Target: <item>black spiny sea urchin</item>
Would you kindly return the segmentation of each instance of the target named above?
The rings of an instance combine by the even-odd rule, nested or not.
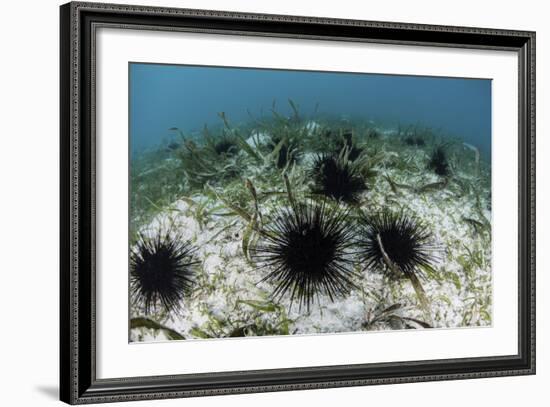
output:
[[[142,302],[147,314],[160,303],[168,311],[178,309],[183,298],[190,293],[194,282],[194,276],[195,266],[199,263],[195,259],[193,254],[194,250],[190,243],[176,237],[171,237],[169,233],[159,233],[153,237],[149,237],[140,234],[137,242],[130,252],[130,287],[134,298]]]
[[[347,219],[348,212],[340,209],[331,209],[324,203],[307,203],[280,210],[271,224],[264,231],[262,239],[253,251],[254,260],[272,269],[262,281],[274,282],[276,286],[272,296],[278,299],[290,291],[290,304],[297,298],[300,308],[305,305],[308,310],[313,299],[320,294],[327,295],[332,301],[349,293],[355,286],[352,280],[354,273],[350,256],[350,248],[353,243],[353,229]]]
[[[214,148],[215,152],[219,155],[231,155],[235,154],[238,150],[238,147],[235,141],[227,137],[223,137],[214,144]]]
[[[370,215],[363,212],[360,218],[360,225],[358,239],[359,254],[366,268],[372,268],[384,271],[389,271],[392,277],[401,277],[419,272],[418,266],[432,267],[437,259],[437,253],[439,249],[433,242],[432,234],[427,225],[414,217],[401,212],[394,212],[386,210]]]
[[[347,156],[347,159],[352,162],[358,159],[361,154],[363,153],[363,149],[358,147],[357,146],[353,138],[353,134],[351,132],[347,132],[343,134],[341,139],[337,143],[337,154],[343,153],[344,151]]]
[[[430,159],[428,163],[428,168],[434,171],[438,175],[443,176],[447,176],[450,172],[449,165],[446,152],[442,147],[436,147],[431,154]]]
[[[363,179],[356,170],[353,164],[339,156],[334,154],[326,155],[324,154],[316,157],[313,166],[311,173],[314,183],[313,192],[318,193],[342,202],[351,203],[358,203],[361,193],[367,189],[366,185]]]
[[[298,161],[300,154],[299,144],[295,138],[281,137],[277,135],[273,135],[271,138],[271,146],[272,152],[276,166],[280,169],[284,169],[292,165]]]
[[[425,145],[425,141],[423,138],[419,137],[414,137],[410,135],[404,139],[404,142],[406,145],[420,147]]]

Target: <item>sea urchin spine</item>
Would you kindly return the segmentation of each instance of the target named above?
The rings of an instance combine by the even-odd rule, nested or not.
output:
[[[394,212],[386,210],[369,215],[363,212],[360,219],[360,230],[358,238],[358,245],[360,249],[360,254],[367,268],[373,268],[381,270],[387,270],[390,262],[401,272],[407,274],[417,272],[420,266],[432,267],[436,260],[438,247],[432,243],[433,239],[428,226],[419,220],[402,212]]]
[[[353,243],[353,229],[347,220],[348,212],[338,209],[331,209],[324,203],[297,204],[279,211],[275,219],[262,233],[262,239],[253,251],[255,260],[270,268],[270,272],[262,281],[274,282],[276,286],[272,296],[278,299],[290,291],[290,304],[297,298],[300,308],[305,305],[308,310],[313,299],[320,294],[327,295],[332,301],[349,293],[355,286],[352,280],[354,273],[349,249]]]
[[[152,237],[140,234],[137,242],[130,252],[130,287],[134,298],[143,303],[146,315],[160,303],[167,311],[178,309],[184,297],[190,293],[194,283],[195,266],[199,263],[194,257],[194,250],[190,243],[177,237],[173,237],[168,233],[159,233]]]
[[[432,243],[433,238],[428,226],[419,220],[402,212],[393,212],[386,210],[370,215],[363,213],[360,219],[360,229],[358,239],[359,254],[365,264],[365,268],[372,268],[387,272],[393,278],[400,278],[404,277],[409,279],[416,293],[427,320],[431,320],[429,302],[417,275],[421,275],[420,267],[432,268],[437,260],[437,254],[439,247]]]
[[[342,135],[342,139],[337,142],[337,154],[345,153],[348,161],[356,161],[363,152],[362,148],[357,147],[356,143],[353,138],[353,134],[351,132],[347,132]]]
[[[360,194],[367,189],[366,184],[354,165],[348,161],[337,155],[331,154],[329,155],[320,155],[315,159],[311,173],[314,183],[313,192],[322,194],[336,200],[348,203],[357,203],[360,199]]]
[[[428,163],[428,168],[434,171],[437,175],[445,177],[449,175],[450,171],[449,164],[445,150],[441,147],[437,147],[431,154],[430,159]]]
[[[214,149],[216,153],[216,154],[221,156],[224,155],[228,156],[233,155],[238,151],[238,147],[235,141],[227,137],[223,137],[218,141],[214,144]]]

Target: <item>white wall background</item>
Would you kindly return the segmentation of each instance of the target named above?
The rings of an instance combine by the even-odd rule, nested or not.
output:
[[[0,297],[2,311],[0,326],[0,404],[8,406],[30,405],[35,406],[57,404],[58,360],[58,71],[59,0],[8,1],[1,6],[0,43]],[[550,354],[548,350],[550,296],[543,295],[548,282],[544,265],[548,259],[550,216],[545,211],[550,199],[550,187],[544,177],[550,170],[550,160],[544,160],[550,153],[549,141],[545,138],[550,122],[546,113],[550,96],[550,81],[544,72],[549,72],[550,34],[544,2],[535,0],[513,1],[481,1],[463,0],[459,2],[390,0],[380,2],[281,0],[269,2],[228,0],[133,0],[135,4],[288,14],[517,29],[537,31],[538,183],[538,280],[538,333],[538,376],[336,389],[188,399],[184,401],[188,406],[252,406],[311,405],[322,406],[345,405],[397,405],[401,404],[429,406],[499,405],[542,405],[548,396],[547,386],[550,381]],[[170,406],[181,405],[181,400],[151,402],[147,405]],[[147,404],[125,403],[129,406]]]

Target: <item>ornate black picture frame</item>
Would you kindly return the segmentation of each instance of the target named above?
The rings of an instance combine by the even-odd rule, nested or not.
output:
[[[60,171],[61,192],[60,293],[60,393],[62,402],[76,404],[306,389],[534,374],[535,370],[535,32],[458,27],[273,15],[72,2],[61,6],[60,71],[61,166]],[[94,36],[98,26],[110,26],[135,30],[164,30],[252,36],[363,42],[390,44],[512,51],[517,53],[519,62],[519,135],[518,200],[519,204],[518,247],[519,252],[518,275],[519,333],[517,354],[469,358],[276,369],[102,379],[96,377],[96,325],[95,246],[96,233],[95,178],[96,153],[95,146],[95,59]]]

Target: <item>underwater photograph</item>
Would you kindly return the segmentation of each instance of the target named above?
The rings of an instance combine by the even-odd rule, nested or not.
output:
[[[129,342],[138,342],[291,335],[311,335],[394,330],[429,329],[488,327],[492,325],[491,208],[491,79],[464,78],[141,63],[129,63],[129,196],[128,289],[129,307]]]

